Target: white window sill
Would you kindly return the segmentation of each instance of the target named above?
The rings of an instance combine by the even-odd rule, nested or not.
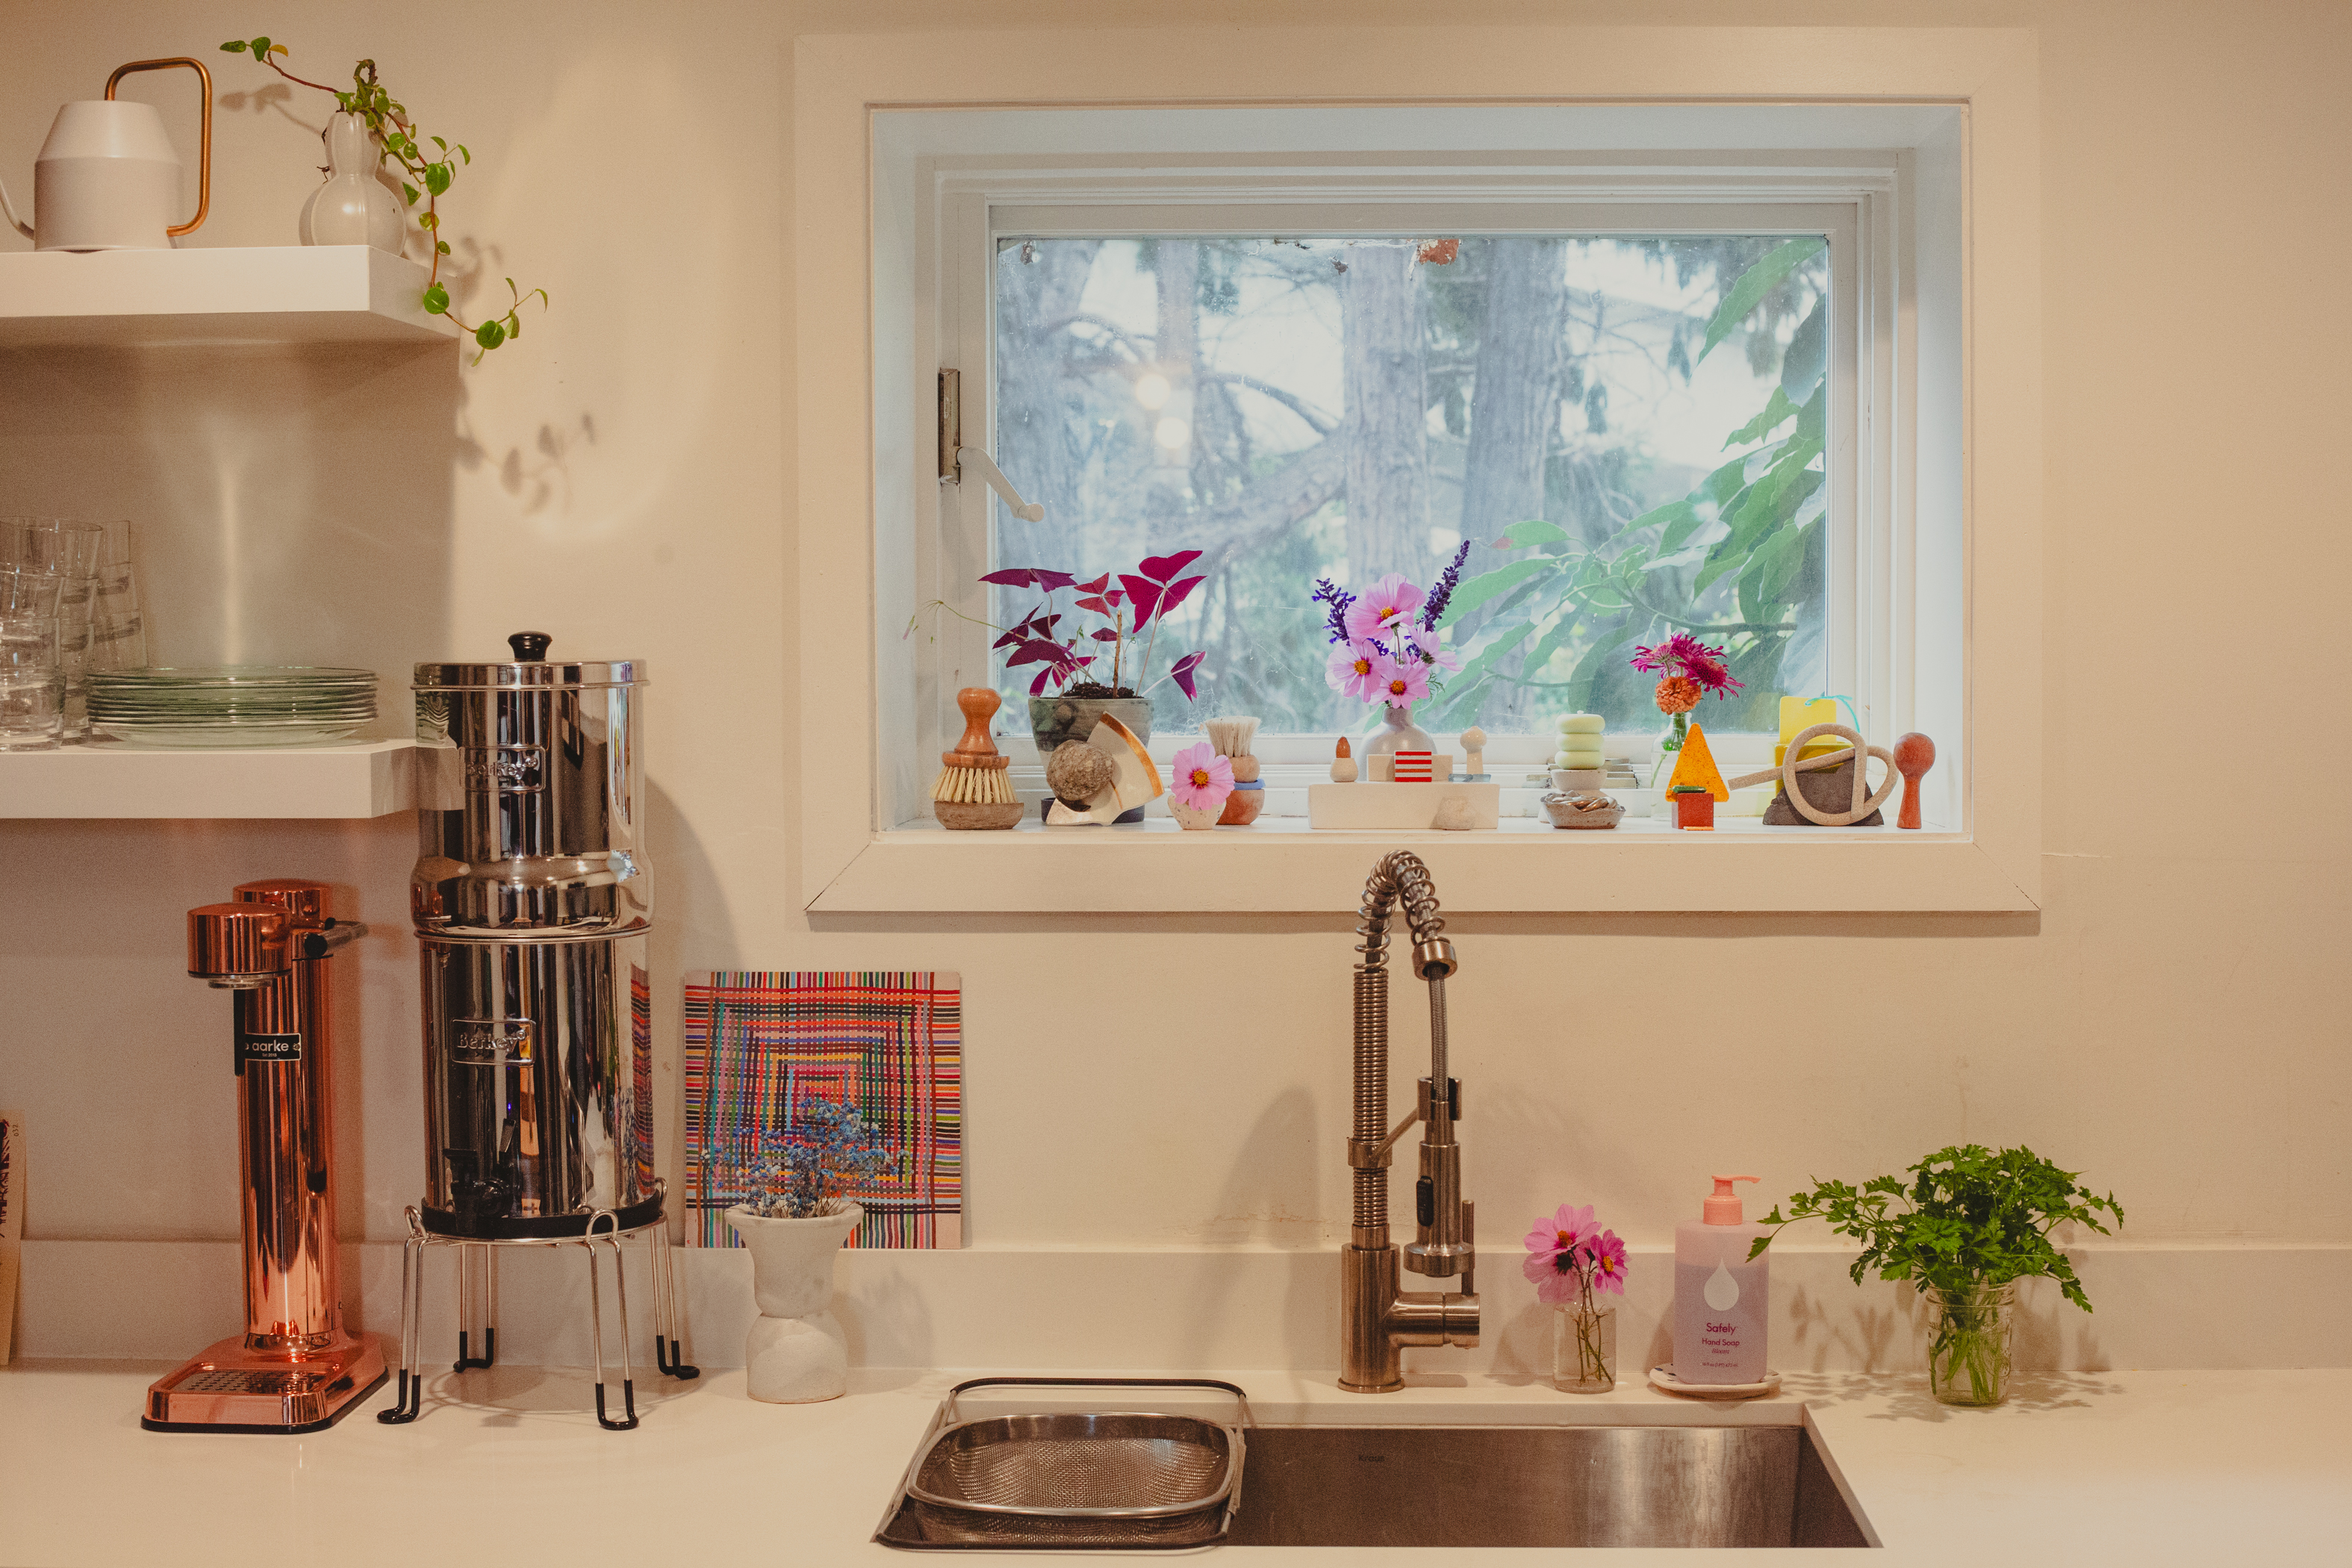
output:
[[[1303,816],[1266,816],[1249,827],[1185,833],[1165,816],[1122,827],[1045,827],[1033,817],[1010,832],[950,832],[920,820],[877,833],[811,904],[812,912],[1327,913],[1352,911],[1372,863],[1391,849],[1412,848],[1433,867],[1444,908],[1452,912],[2030,911],[2038,906],[1969,835],[1950,831],[1768,827],[1756,818],[1721,817],[1714,833],[1679,833],[1653,819],[1630,818],[1612,830],[1559,830],[1528,817],[1505,817],[1495,831],[1315,832]]]

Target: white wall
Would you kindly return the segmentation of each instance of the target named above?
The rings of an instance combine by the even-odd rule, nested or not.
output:
[[[940,20],[915,4],[602,5],[372,6],[0,3],[0,176],[21,191],[56,100],[96,94],[114,63],[181,51],[214,61],[223,93],[209,246],[290,243],[324,99],[256,100],[258,68],[213,47],[236,29],[268,29],[320,80],[364,52],[432,132],[467,141],[478,158],[446,202],[452,237],[497,247],[490,274],[551,289],[555,307],[477,370],[406,358],[81,362],[0,354],[0,511],[131,512],[147,528],[167,654],[197,658],[234,634],[215,603],[206,540],[295,553],[302,598],[245,606],[248,646],[401,675],[415,659],[492,656],[525,624],[576,655],[649,659],[662,974],[707,967],[954,968],[965,975],[971,1236],[983,1248],[1328,1247],[1344,1223],[1348,919],[803,917],[796,908],[796,774],[784,764],[802,704],[828,701],[825,669],[796,667],[785,564],[795,553],[792,491],[788,362],[792,255],[832,238],[788,232],[790,36]],[[1573,1197],[1645,1245],[1695,1210],[1709,1170],[1755,1170],[1776,1195],[1817,1174],[1861,1177],[1958,1139],[2028,1143],[2121,1195],[2136,1245],[2350,1248],[2346,817],[2333,788],[2352,761],[2341,679],[2346,509],[2334,473],[2352,357],[2329,268],[2352,245],[2339,176],[2352,18],[2339,7],[2020,4],[1766,6],[1785,21],[1995,23],[2042,28],[2047,255],[2047,904],[2038,918],[1463,918],[1453,1038],[1469,1095],[1467,1174],[1498,1254],[1489,1296],[1521,1305],[1510,1250],[1526,1216]],[[347,984],[346,1201],[349,1233],[387,1239],[422,1182],[413,948],[404,923],[408,825],[0,824],[0,1101],[31,1116],[31,1238],[232,1238],[236,1224],[225,1001],[180,974],[181,911],[257,875],[324,877],[376,928]],[[1421,6],[1291,3],[1118,6],[1119,18],[1429,21]],[[1102,5],[970,0],[960,24],[1102,23]],[[1468,4],[1464,20],[1627,18],[1628,7]],[[1755,6],[1695,3],[1638,19],[1759,21]],[[2102,1310],[2164,1311],[2161,1289]]]

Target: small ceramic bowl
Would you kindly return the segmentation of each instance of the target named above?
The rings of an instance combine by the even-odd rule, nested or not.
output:
[[[1553,790],[1563,793],[1599,791],[1605,787],[1606,773],[1605,769],[1576,770],[1553,769],[1549,772]]]
[[[1594,810],[1579,810],[1570,804],[1570,795],[1563,792],[1552,792],[1542,796],[1541,803],[1555,828],[1614,828],[1623,816],[1623,807],[1612,800],[1606,807]]]

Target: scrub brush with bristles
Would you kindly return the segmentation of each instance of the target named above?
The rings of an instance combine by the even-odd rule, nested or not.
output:
[[[1250,755],[1255,734],[1262,721],[1255,717],[1209,718],[1204,724],[1216,755],[1234,758]]]
[[[989,736],[989,724],[1002,700],[994,689],[969,687],[958,692],[957,702],[966,720],[965,732],[954,749],[942,754],[943,769],[933,788],[934,813],[944,826],[955,829],[1010,828],[1020,820],[1024,810],[1009,779],[1009,759],[998,752]]]

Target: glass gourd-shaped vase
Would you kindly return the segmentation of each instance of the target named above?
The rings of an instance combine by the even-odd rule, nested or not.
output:
[[[401,201],[374,177],[383,152],[369,132],[365,117],[355,112],[331,115],[324,136],[330,163],[329,178],[306,202],[299,217],[299,237],[305,246],[365,245],[394,254],[401,252],[404,219]]]
[[[1383,726],[1362,749],[1367,761],[1366,779],[1373,776],[1369,770],[1369,760],[1371,756],[1401,751],[1434,751],[1434,743],[1431,737],[1412,721],[1412,703],[1385,707]]]

